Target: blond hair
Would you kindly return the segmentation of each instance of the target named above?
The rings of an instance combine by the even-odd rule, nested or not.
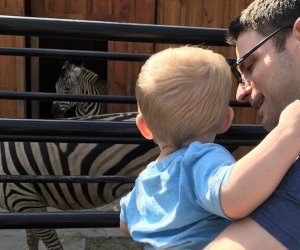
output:
[[[192,46],[183,46],[185,47],[172,48],[166,49],[151,56],[143,66],[139,75],[136,85],[136,93],[139,109],[143,116],[157,143],[164,145],[170,145],[178,147],[183,146],[208,134],[215,134],[227,115],[229,101],[231,89],[231,72],[228,64],[223,56],[208,50]]]

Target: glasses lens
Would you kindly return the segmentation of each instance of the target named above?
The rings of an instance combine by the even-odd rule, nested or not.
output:
[[[232,74],[234,75],[237,81],[237,84],[239,84],[243,82],[242,79],[240,72],[238,71],[236,67],[231,67]]]

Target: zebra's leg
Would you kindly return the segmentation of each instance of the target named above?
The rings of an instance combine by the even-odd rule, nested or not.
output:
[[[28,229],[26,230],[27,238],[27,242],[29,249],[30,250],[38,250],[39,239],[40,240],[41,239],[43,243],[48,250],[63,250],[63,247],[58,237],[57,233],[55,229]],[[43,207],[37,207],[37,206],[33,209],[27,209],[23,211],[26,212],[46,212],[47,210],[45,206]]]
[[[9,211],[18,212],[47,212],[46,202],[42,196],[38,193],[36,185],[29,183],[18,184],[10,183],[3,188],[3,189],[6,200],[6,207]],[[30,250],[37,250],[38,248],[39,239],[41,239],[48,250],[63,250],[62,245],[58,238],[56,231],[53,229],[26,229],[27,237],[27,243]]]
[[[38,250],[39,241],[39,237],[30,230],[32,229],[26,229],[27,245],[28,243],[29,250]]]
[[[58,236],[56,230],[52,229],[28,229],[27,231],[26,229],[27,237],[27,242],[30,250],[38,250],[38,246],[39,240],[40,238],[48,250],[63,250],[63,246],[62,245],[58,238]],[[30,239],[29,243],[28,239]]]

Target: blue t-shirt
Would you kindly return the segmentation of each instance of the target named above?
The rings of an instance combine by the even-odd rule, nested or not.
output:
[[[290,250],[300,250],[300,159],[298,159],[289,170],[279,185],[270,197],[249,216],[266,230]]]
[[[200,249],[204,247],[218,235],[223,229],[229,225],[231,221],[224,215],[220,206],[219,193],[220,187],[226,183],[235,160],[229,152],[221,146],[213,143],[203,144],[199,142],[195,142],[186,147],[175,152],[158,162],[152,162],[147,167],[139,176],[136,181],[134,189],[125,197],[120,201],[121,209],[120,220],[126,224],[133,239],[139,242],[145,243],[145,249]]]

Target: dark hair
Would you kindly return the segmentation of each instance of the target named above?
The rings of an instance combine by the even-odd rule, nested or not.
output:
[[[242,11],[240,16],[233,20],[229,26],[228,31],[226,37],[226,41],[231,45],[235,46],[237,40],[241,32],[248,30],[252,30],[256,31],[265,36],[282,27],[289,25],[293,25],[294,23],[300,15],[300,0],[255,0],[244,10]],[[284,50],[286,40],[292,29],[288,29],[279,33],[274,37],[275,45],[278,51]]]

